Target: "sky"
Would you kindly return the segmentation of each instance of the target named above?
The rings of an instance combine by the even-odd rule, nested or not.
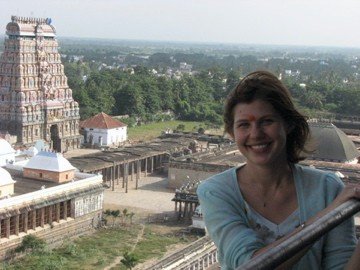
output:
[[[75,37],[162,41],[227,43],[252,44],[285,45],[360,47],[360,0],[0,0],[0,33],[5,34],[6,24],[11,20],[11,15],[46,18],[50,17],[59,37]]]

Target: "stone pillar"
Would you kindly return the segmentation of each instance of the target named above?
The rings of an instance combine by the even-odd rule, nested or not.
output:
[[[118,175],[117,180],[117,185],[119,185],[119,180],[121,176],[121,167],[119,163],[117,166]]]
[[[44,227],[44,221],[45,207],[43,207],[40,209],[41,213],[40,223],[41,227]],[[52,208],[50,205],[49,210],[49,222],[51,225],[52,219]]]
[[[71,208],[71,218],[75,218],[75,199],[71,199],[71,204],[70,202]]]
[[[19,215],[16,215],[15,218],[15,235],[19,235]]]
[[[129,163],[125,163],[124,165],[124,169],[125,185],[126,185],[125,189],[125,193],[128,193],[128,181],[129,167]]]
[[[137,166],[136,175],[136,185],[135,189],[138,189],[138,183],[140,179],[141,173],[141,161],[139,160],[137,160],[137,164],[136,168]]]
[[[122,179],[123,177],[122,188],[126,187],[125,186],[125,179],[126,181],[125,176],[125,163],[123,163],[121,167],[122,167]]]
[[[5,234],[6,238],[9,238],[10,236],[10,217],[6,219],[5,222],[5,228],[6,226]]]
[[[28,215],[28,211],[27,209],[24,213],[24,232],[27,233],[28,229],[28,219],[29,219]]]
[[[159,168],[162,168],[162,165],[163,155],[160,155],[159,158]]]
[[[183,203],[185,204],[184,207],[184,219],[186,219],[188,210],[187,207],[188,209],[188,203],[187,202]]]
[[[32,229],[35,229],[36,227],[36,210],[33,210],[32,213],[32,218],[31,216],[32,220]]]
[[[57,203],[56,206],[56,222],[59,222],[60,220],[60,203]]]
[[[179,202],[179,220],[181,218],[182,214],[182,202]]]
[[[113,165],[110,170],[111,172],[112,190],[113,192],[115,188],[115,162],[113,162]]]
[[[63,203],[64,209],[63,210],[64,214],[63,219],[66,220],[67,218],[67,201],[64,201]]]
[[[150,157],[150,173],[153,173],[154,167],[154,158],[156,157],[152,156],[154,157]]]
[[[145,177],[147,177],[147,172],[148,162],[148,158],[145,158]]]
[[[179,202],[175,201],[175,212],[177,212],[177,203]]]

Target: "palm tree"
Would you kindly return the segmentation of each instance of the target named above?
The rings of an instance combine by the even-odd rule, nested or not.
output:
[[[123,259],[121,259],[121,263],[123,263],[124,264],[126,268],[131,270],[136,264],[138,262],[138,258],[134,257],[136,256],[132,254],[127,251],[126,251],[123,256]]]

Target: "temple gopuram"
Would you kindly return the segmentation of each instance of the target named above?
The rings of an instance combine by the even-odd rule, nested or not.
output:
[[[6,32],[4,53],[0,56],[0,132],[17,136],[17,145],[31,146],[38,140],[44,140],[49,143],[52,149],[58,152],[62,152],[80,147],[79,120],[79,110],[78,103],[72,98],[72,92],[67,83],[67,78],[64,73],[64,67],[61,62],[55,28],[51,24],[51,19],[31,18],[12,16],[6,27]]]

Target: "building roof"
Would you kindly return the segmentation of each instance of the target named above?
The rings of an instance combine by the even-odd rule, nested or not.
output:
[[[30,159],[24,167],[24,168],[33,169],[43,170],[47,171],[62,172],[66,171],[75,170],[76,168],[72,166],[68,160],[64,158],[62,154],[58,153],[42,151],[39,152],[39,153]]]
[[[110,129],[127,126],[123,123],[111,117],[103,112],[100,113],[92,117],[81,122],[80,123],[80,127],[83,128],[89,128],[106,129]]]
[[[51,25],[51,19],[26,17],[11,16],[11,21],[7,26],[7,35],[28,36],[32,37],[36,35],[42,35],[46,37],[55,37],[56,33],[55,27]]]
[[[348,136],[342,131],[332,124],[326,123],[309,123],[313,143],[316,150],[309,158],[320,160],[324,160],[336,162],[348,162],[354,160],[360,156],[360,152],[356,148],[354,144]]]
[[[0,155],[2,155],[14,153],[16,152],[11,146],[5,139],[0,138]]]
[[[9,172],[4,169],[0,167],[0,187],[3,186],[15,183],[15,182],[12,178]]]

